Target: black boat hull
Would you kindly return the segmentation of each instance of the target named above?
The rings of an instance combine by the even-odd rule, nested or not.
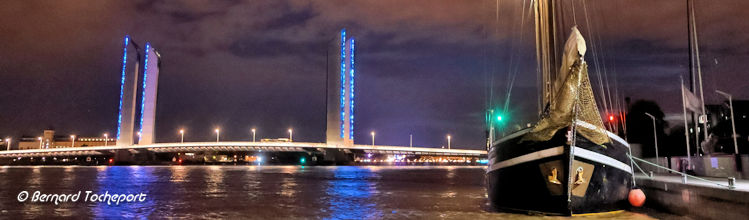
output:
[[[611,137],[612,141],[603,145],[596,145],[578,134],[575,146],[568,146],[567,129],[560,129],[551,140],[542,142],[519,142],[526,130],[520,131],[494,143],[489,153],[490,162],[487,171],[488,194],[493,208],[504,210],[559,215],[567,215],[613,211],[627,208],[627,197],[632,185],[632,172],[627,154],[629,147],[624,141],[617,137]]]

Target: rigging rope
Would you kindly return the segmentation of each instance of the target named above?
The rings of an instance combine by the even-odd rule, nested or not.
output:
[[[505,101],[503,111],[504,113],[508,112],[509,107],[510,99],[514,85],[519,69],[520,64],[517,62],[513,63],[514,57],[518,57],[515,55],[520,52],[511,54],[511,60],[509,68],[508,83]],[[525,30],[526,16],[530,17],[531,14],[525,12],[524,8],[526,0],[523,0],[521,7],[522,14],[521,15],[521,23],[519,37],[518,41],[522,42],[524,36]]]
[[[588,37],[590,40],[591,49],[592,49],[593,62],[595,66],[598,85],[600,92],[600,99],[603,105],[605,115],[610,115],[613,106],[611,98],[606,67],[605,63],[605,59],[603,53],[599,58],[600,44],[596,43],[601,39],[599,38],[597,39],[594,34],[595,33],[593,25],[591,25],[590,16],[588,12],[587,5],[584,0],[581,0],[583,6],[585,21],[586,19],[586,29],[588,29]],[[609,129],[613,130],[613,125],[609,124]],[[600,70],[603,68],[603,71]]]

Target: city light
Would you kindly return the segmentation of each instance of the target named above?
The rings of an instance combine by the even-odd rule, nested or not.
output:
[[[72,139],[71,147],[75,147],[75,137],[77,136],[73,135],[70,135],[71,141]]]
[[[9,151],[10,150],[11,142],[11,138],[6,138],[5,140],[7,143],[7,150]]]
[[[129,42],[129,35],[126,35],[124,39],[123,52],[123,59],[122,63],[121,80],[119,102],[118,126],[117,135],[117,139],[119,140],[121,132],[122,113],[123,113],[122,105],[123,101],[124,90],[126,74],[127,49]]]
[[[354,139],[354,102],[354,98],[355,66],[354,54],[355,50],[355,41],[353,37],[350,40],[350,56],[349,54],[350,60],[350,77],[349,81],[350,89],[350,93],[349,102],[350,100],[349,113],[349,139],[352,140]]]
[[[180,138],[181,136],[180,140],[180,143],[184,143],[184,133],[185,133],[184,129],[180,129],[179,134],[180,132]]]
[[[220,129],[216,128],[215,130],[216,136],[216,142],[219,142],[220,133]]]
[[[252,142],[255,142],[256,141],[255,137],[256,139],[256,129],[254,128],[251,129],[252,135]]]
[[[371,132],[372,142],[372,146],[376,145],[375,144],[375,132],[373,131]]]
[[[341,37],[340,48],[340,78],[341,82],[340,91],[340,115],[341,113],[340,122],[340,137],[344,139],[345,129],[345,87],[346,79],[345,81],[346,71],[346,42],[346,30],[345,28],[341,30],[340,39]]]
[[[143,80],[142,89],[143,87],[141,100],[140,119],[140,127],[139,132],[143,132],[143,118],[145,106],[146,93],[148,70],[147,72],[148,62],[148,55],[150,48],[150,42],[146,42],[145,56],[144,67],[143,76]]]
[[[105,146],[109,145],[108,144],[108,133],[104,133],[103,136],[104,136]]]
[[[288,129],[289,137],[289,142],[293,142],[293,129]]]
[[[447,143],[448,149],[451,149],[451,137],[448,133],[447,138]]]

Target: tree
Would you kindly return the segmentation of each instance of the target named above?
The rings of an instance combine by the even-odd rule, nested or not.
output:
[[[656,132],[658,136],[659,156],[667,156],[666,152],[672,152],[662,143],[666,143],[665,127],[667,127],[667,122],[663,120],[664,114],[658,104],[652,101],[646,100],[637,100],[631,105],[626,117],[627,131],[627,137],[629,142],[634,143],[640,143],[643,147],[642,152],[644,157],[655,157],[655,145],[653,127],[653,123],[650,117],[644,113],[648,113],[654,116],[656,120]]]

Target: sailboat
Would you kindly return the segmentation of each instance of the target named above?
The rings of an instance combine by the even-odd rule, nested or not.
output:
[[[555,35],[561,28],[556,26],[562,22],[555,22],[555,0],[537,0],[534,4],[536,15],[536,40],[538,51],[539,68],[543,76],[543,109],[538,120],[533,126],[513,132],[495,141],[489,138],[489,161],[487,169],[487,191],[492,207],[499,210],[557,215],[568,215],[614,211],[626,208],[628,193],[634,184],[632,165],[628,155],[630,151],[628,143],[615,134],[605,129],[592,89],[585,60],[586,42],[579,30],[575,27],[570,27],[570,35],[563,46],[564,50],[560,60],[554,52],[558,41]]]

